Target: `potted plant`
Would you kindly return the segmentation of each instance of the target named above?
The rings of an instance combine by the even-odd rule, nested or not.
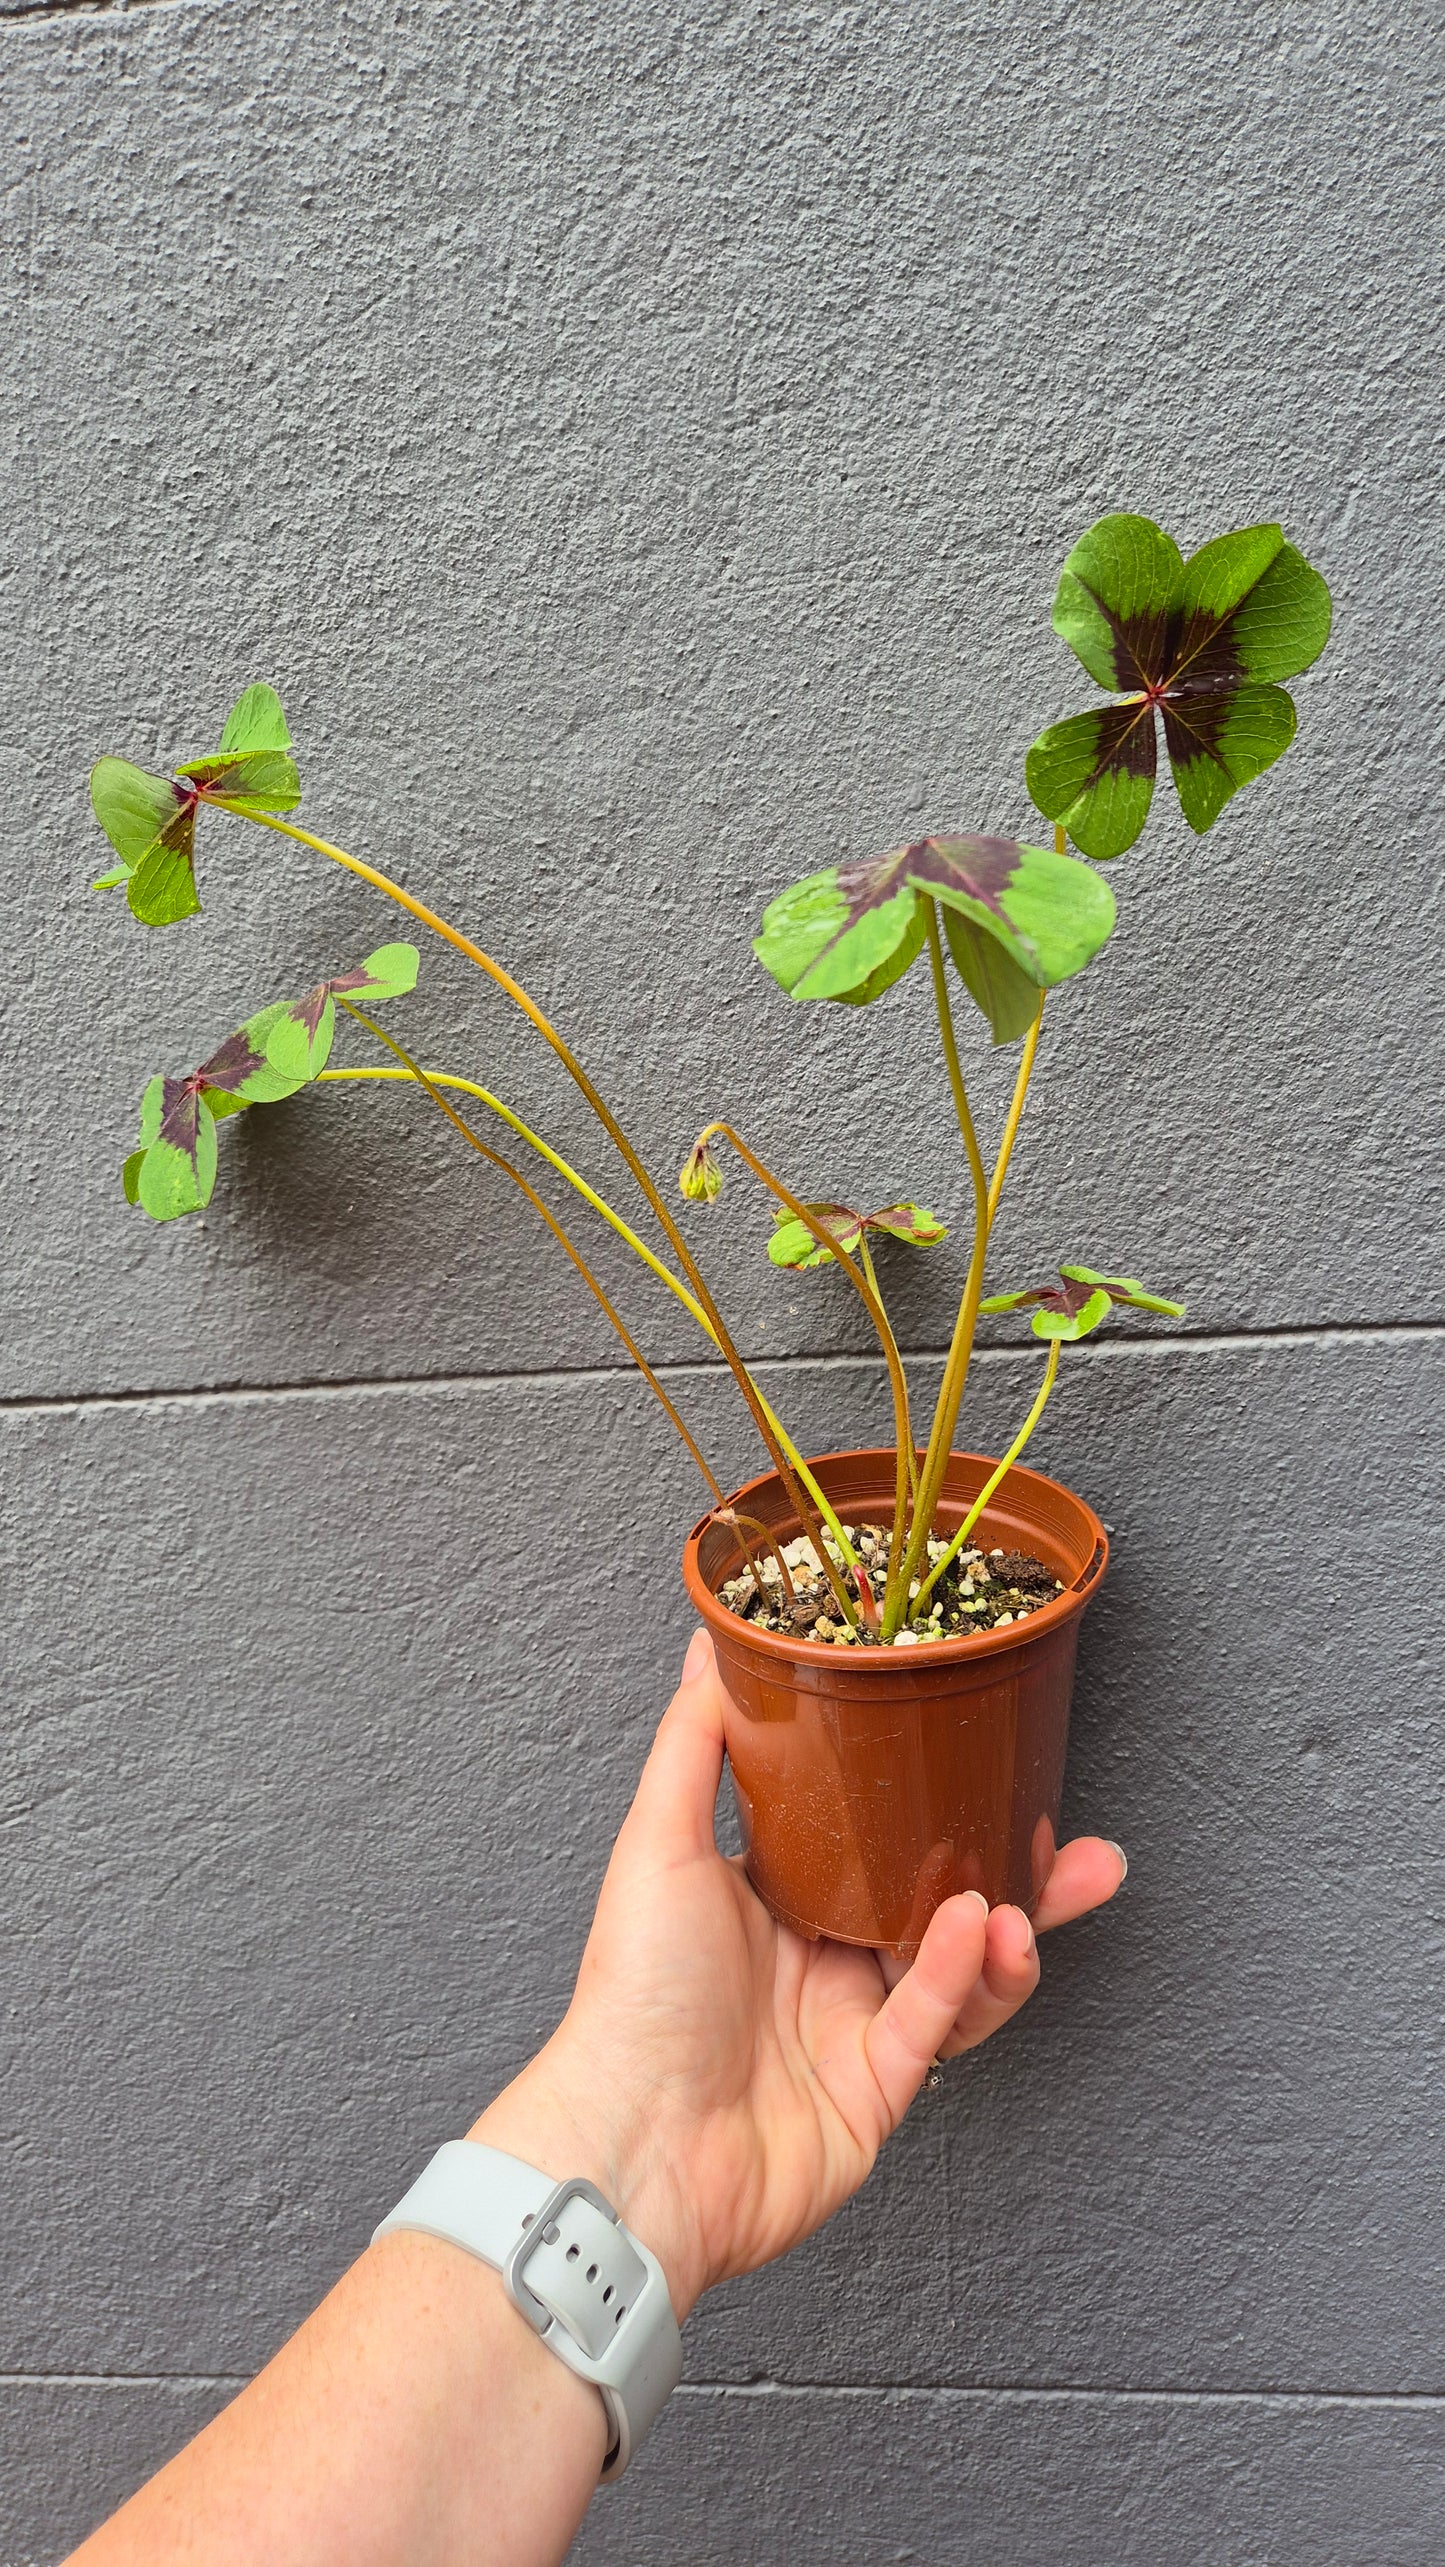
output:
[[[256,1012],[187,1073],[151,1078],[123,1178],[127,1199],[160,1222],[202,1207],[216,1184],[219,1123],[312,1086],[413,1081],[469,1147],[524,1194],[594,1296],[695,1461],[710,1502],[684,1549],[684,1578],[713,1636],[730,1707],[728,1745],[754,1882],[774,1913],[800,1930],[912,1953],[936,1904],[960,1888],[1033,1906],[1053,1858],[1078,1625],[1108,1559],[1104,1526],[1083,1499],[1020,1463],[1053,1389],[1062,1352],[1121,1309],[1181,1317],[1182,1307],[1116,1270],[1067,1261],[1054,1276],[985,1292],[989,1246],[1044,1027],[1045,997],[1089,965],[1116,922],[1106,865],[1135,844],[1149,815],[1161,737],[1185,818],[1199,833],[1291,743],[1296,712],[1281,683],[1316,660],[1330,632],[1327,586],[1273,523],[1219,536],[1189,558],[1149,519],[1116,513],[1099,521],[1067,555],[1052,623],[1108,699],[1045,730],[1027,756],[1027,792],[1053,828],[1052,847],[973,832],[939,833],[809,875],[770,903],[754,948],[789,1000],[866,1005],[913,967],[932,1000],[968,1184],[967,1264],[940,1388],[924,1431],[880,1288],[875,1242],[936,1247],[947,1226],[910,1198],[872,1209],[800,1190],[727,1121],[710,1124],[689,1150],[679,1181],[687,1204],[715,1202],[729,1152],[770,1198],[774,1265],[826,1270],[863,1305],[888,1372],[895,1430],[887,1448],[809,1456],[742,1359],[692,1244],[689,1215],[667,1195],[563,1036],[502,964],[386,874],[298,825],[299,779],[281,703],[269,685],[250,686],[227,719],[218,749],[160,776],[108,757],[92,773],[92,804],[118,861],[101,879],[150,927],[196,913],[195,827],[211,807],[287,837],[358,876],[471,961],[520,1007],[582,1092],[640,1195],[650,1239],[500,1097],[457,1071],[424,1066],[374,1010],[414,988],[417,948],[395,941]],[[767,1455],[767,1471],[729,1494],[575,1237],[541,1189],[556,1180],[633,1251],[653,1283],[679,1301],[729,1366]],[[953,1449],[980,1312],[1026,1310],[1047,1354],[1035,1397],[1001,1458]],[[997,1157],[984,1164],[954,1023],[960,994],[1018,1059]],[[333,1063],[341,1026],[362,1034],[372,1057]]]

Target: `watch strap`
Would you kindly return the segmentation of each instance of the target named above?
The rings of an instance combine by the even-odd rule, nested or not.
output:
[[[454,2244],[496,2267],[519,2313],[566,2366],[598,2388],[608,2415],[611,2445],[602,2475],[605,2483],[620,2476],[682,2374],[681,2340],[662,2267],[652,2252],[628,2231],[601,2193],[580,2177],[559,2183],[522,2161],[477,2142],[452,2141],[440,2148],[402,2200],[374,2232],[374,2240],[399,2229],[416,2229]]]

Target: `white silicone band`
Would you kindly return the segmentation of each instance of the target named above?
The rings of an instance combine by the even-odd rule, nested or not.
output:
[[[592,2186],[575,2177],[561,2184],[521,2161],[476,2142],[453,2140],[439,2150],[402,2200],[374,2232],[374,2240],[400,2228],[421,2230],[456,2245],[495,2266],[522,2316],[566,2365],[598,2388],[608,2415],[611,2447],[602,2473],[604,2484],[620,2476],[682,2374],[682,2346],[662,2267]]]

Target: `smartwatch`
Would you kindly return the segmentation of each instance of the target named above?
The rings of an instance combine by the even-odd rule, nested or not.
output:
[[[599,2390],[608,2420],[609,2442],[602,2483],[618,2479],[682,2375],[682,2345],[662,2266],[648,2248],[627,2230],[602,2194],[580,2177],[559,2182],[506,2153],[472,2141],[452,2141],[441,2147],[401,2201],[374,2231],[373,2242],[396,2230],[414,2229],[455,2244],[496,2268],[516,2309],[559,2359]]]

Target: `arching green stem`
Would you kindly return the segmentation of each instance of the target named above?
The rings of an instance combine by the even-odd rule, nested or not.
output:
[[[694,1148],[701,1150],[713,1137],[725,1140],[761,1182],[809,1232],[843,1270],[864,1307],[877,1334],[887,1362],[893,1399],[896,1452],[895,1509],[889,1563],[901,1555],[910,1495],[912,1433],[906,1377],[888,1321],[874,1291],[846,1253],[840,1250],[821,1221],[774,1173],[728,1122],[716,1121],[700,1134]],[[890,1589],[894,1572],[890,1564]]]
[[[1021,1429],[1003,1460],[996,1466],[938,1562],[933,1565],[910,1606],[911,1616],[918,1616],[937,1581],[956,1558],[1005,1477],[1026,1446],[1035,1429],[1054,1386],[1060,1355],[1060,1341],[1056,1339],[1051,1345],[1042,1383]]]
[[[707,1316],[716,1344],[731,1369],[796,1514],[822,1557],[826,1557],[819,1519],[772,1430],[768,1410],[760,1398],[675,1219],[631,1141],[572,1051],[523,987],[478,945],[376,868],[307,831],[272,814],[249,809],[238,815],[305,845],[376,888],[472,962],[515,1002],[553,1050],[616,1146],[662,1228]]]
[[[425,1074],[433,1086],[466,1093],[486,1105],[577,1191],[680,1303],[716,1348],[717,1338],[701,1304],[650,1247],[576,1170],[503,1102],[478,1083],[458,1076],[432,1071]],[[856,1567],[856,1556],[839,1517],[795,1442],[755,1381],[755,1392],[792,1468],[810,1495],[848,1567]],[[407,1067],[367,1066],[327,1068],[319,1074],[320,1082],[413,1082],[415,1073]]]
[[[352,1002],[337,993],[339,1005],[400,1060],[440,1110],[479,1155],[510,1178],[545,1222],[594,1296],[631,1357],[666,1412],[703,1477],[718,1510],[726,1508],[725,1495],[686,1424],[588,1264],[543,1200],[512,1162],[485,1143],[395,1039]]]

